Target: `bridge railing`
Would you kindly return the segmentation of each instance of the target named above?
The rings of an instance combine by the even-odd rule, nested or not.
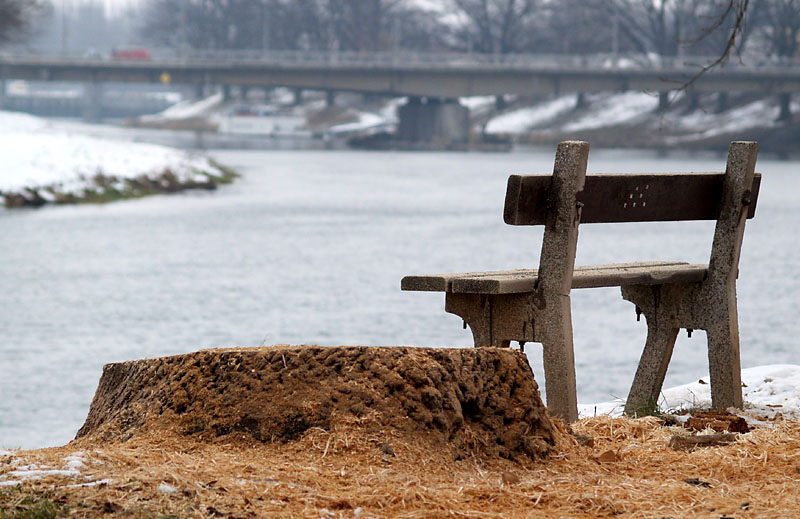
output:
[[[600,54],[582,55],[560,54],[499,54],[465,53],[369,52],[341,51],[274,51],[246,50],[232,51],[210,50],[195,50],[177,59],[192,62],[227,62],[289,64],[332,64],[374,66],[392,66],[396,67],[487,66],[531,68],[636,69],[648,70],[661,69],[681,70],[701,68],[716,61],[716,56],[662,56],[655,54]],[[733,60],[721,66],[728,69],[773,67],[777,68],[800,67],[800,60],[796,59],[757,57],[753,56],[743,60]]]
[[[91,64],[123,63],[131,65],[153,63],[161,65],[193,65],[206,66],[220,64],[239,64],[249,66],[355,66],[367,68],[389,67],[394,68],[502,68],[566,70],[570,69],[593,70],[666,70],[687,72],[698,71],[714,61],[715,57],[691,56],[668,57],[651,54],[605,54],[583,55],[551,54],[502,54],[456,53],[377,52],[327,51],[199,50],[180,52],[170,49],[152,50],[150,60],[141,60],[91,56],[31,55],[0,55],[0,62],[38,62],[50,64],[57,62]],[[737,70],[762,71],[772,70],[785,71],[790,68],[800,69],[800,60],[771,57],[748,56],[742,60],[732,60],[719,67],[714,71]]]

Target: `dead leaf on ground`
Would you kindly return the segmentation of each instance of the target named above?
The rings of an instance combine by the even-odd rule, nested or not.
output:
[[[700,431],[710,428],[718,432],[725,432],[744,433],[749,432],[750,429],[745,419],[739,416],[732,414],[725,410],[704,410],[696,413],[686,421],[685,427],[693,430]]]
[[[521,480],[519,476],[512,472],[506,471],[502,473],[501,477],[504,484],[518,484]]]
[[[675,450],[679,450],[692,451],[698,448],[721,446],[729,444],[737,440],[737,435],[730,433],[716,433],[718,434],[700,435],[673,435],[669,442],[669,447]]]
[[[603,453],[597,457],[597,461],[605,463],[612,462],[617,462],[621,459],[614,451],[610,450]]]

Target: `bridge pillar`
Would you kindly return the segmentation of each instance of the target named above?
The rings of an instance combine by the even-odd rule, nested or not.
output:
[[[659,97],[658,112],[661,113],[665,112],[669,106],[669,92],[659,92]]]
[[[576,95],[575,110],[582,109],[588,106],[588,101],[587,101],[585,93],[581,92]]]
[[[231,85],[227,84],[223,84],[222,87],[223,100],[226,101],[230,101],[232,97],[231,90]]]
[[[101,82],[97,81],[92,81],[84,85],[84,96],[83,117],[85,121],[96,122],[102,120],[103,104],[103,86]]]
[[[204,98],[205,96],[205,86],[207,86],[203,83],[196,83],[194,89],[194,96],[195,100],[200,100]]]
[[[293,91],[293,104],[296,106],[301,105],[303,101],[303,89],[301,88],[294,88]]]
[[[6,104],[6,80],[0,80],[0,110],[4,109]]]
[[[398,107],[399,123],[396,137],[398,142],[438,146],[468,142],[470,130],[469,110],[460,104],[457,99],[424,98],[411,96],[405,105]]]
[[[781,122],[789,122],[792,120],[791,105],[791,93],[787,92],[779,94],[779,100],[780,110],[779,115],[777,120]]]
[[[239,90],[240,98],[243,100],[247,100],[249,92],[249,87],[246,85],[241,85],[240,87],[239,85]]]
[[[335,92],[332,90],[327,90],[326,93],[326,107],[329,108],[334,106],[335,104]]]

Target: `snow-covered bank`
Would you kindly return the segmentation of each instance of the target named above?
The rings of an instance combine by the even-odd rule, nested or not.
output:
[[[86,201],[103,201],[140,196],[152,193],[177,191],[192,188],[212,189],[220,182],[230,181],[232,173],[204,157],[157,145],[116,141],[72,133],[54,127],[46,120],[27,115],[5,112],[0,113],[0,196],[9,207],[53,203],[74,203]]]
[[[779,413],[785,418],[800,419],[800,365],[766,365],[742,370],[743,396],[745,404],[741,414],[749,421],[760,421],[773,418]],[[663,390],[658,408],[665,413],[698,408],[709,408],[711,404],[710,386],[708,377],[703,377],[697,381],[679,386]],[[579,406],[579,414],[581,418],[604,414],[620,416],[625,408],[623,399],[607,402]]]
[[[159,113],[140,117],[140,120],[146,122],[159,122],[208,117],[223,103],[223,97],[220,92],[198,101],[188,100],[183,100]]]
[[[704,94],[691,98],[683,93],[671,96],[666,110],[659,110],[659,97],[653,93],[631,92],[585,94],[579,99],[574,93],[532,100],[516,99],[510,108],[494,114],[485,123],[486,132],[511,135],[518,143],[551,144],[567,139],[586,140],[597,146],[616,147],[718,149],[725,148],[731,140],[758,140],[762,150],[783,153],[796,151],[797,137],[800,133],[800,123],[779,120],[779,99],[775,96],[732,95],[723,103],[717,94]],[[795,102],[790,106],[793,113],[800,111],[800,103]]]

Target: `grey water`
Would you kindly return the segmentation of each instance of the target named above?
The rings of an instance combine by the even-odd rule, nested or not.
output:
[[[406,274],[534,267],[538,264],[541,228],[505,226],[501,216],[508,174],[552,172],[553,149],[519,150],[509,154],[318,151],[211,151],[215,159],[241,172],[241,179],[212,193],[194,192],[107,204],[0,212],[0,446],[31,448],[64,444],[73,438],[86,416],[104,363],[182,353],[210,347],[273,344],[471,346],[471,335],[458,318],[443,311],[443,294],[400,292],[399,281]],[[756,169],[764,174],[756,218],[748,222],[740,264],[739,309],[742,367],[779,363],[799,363],[800,326],[795,316],[800,288],[797,231],[800,226],[800,163],[760,158]],[[579,400],[585,404],[626,396],[646,335],[645,322],[636,322],[634,307],[621,299],[618,288],[573,291],[573,315]],[[714,222],[581,225],[577,264],[670,259],[707,263]],[[676,171],[723,171],[725,155],[708,154],[660,156],[646,151],[597,150],[590,153],[589,172]],[[705,334],[682,333],[665,382],[667,387],[695,380],[708,372]],[[541,347],[531,343],[525,348],[536,378],[542,382]]]

